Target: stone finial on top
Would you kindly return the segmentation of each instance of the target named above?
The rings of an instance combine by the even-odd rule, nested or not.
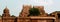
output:
[[[3,10],[9,10],[6,5],[6,8]]]

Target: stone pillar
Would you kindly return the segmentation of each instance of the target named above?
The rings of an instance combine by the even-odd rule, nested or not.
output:
[[[2,22],[2,16],[0,14],[0,22]]]
[[[58,22],[58,17],[57,12],[53,12],[52,15],[52,16],[56,18],[55,21],[56,22]]]
[[[58,16],[56,12],[55,14],[55,18],[56,18],[55,22],[58,22]]]

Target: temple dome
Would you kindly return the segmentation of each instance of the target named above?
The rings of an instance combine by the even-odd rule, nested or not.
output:
[[[6,5],[6,7],[3,11],[3,15],[1,16],[8,17],[10,16],[9,11],[9,9],[7,7]]]
[[[3,12],[4,13],[9,13],[9,8],[8,10],[7,5]]]

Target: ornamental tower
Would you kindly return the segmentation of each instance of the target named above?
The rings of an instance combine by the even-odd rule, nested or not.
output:
[[[9,11],[9,9],[7,7],[6,5],[6,7],[3,11],[3,15],[1,16],[5,17],[9,17],[10,16]]]
[[[23,17],[27,17],[29,13],[29,9],[31,8],[31,5],[23,5],[23,7],[22,11],[19,16]]]

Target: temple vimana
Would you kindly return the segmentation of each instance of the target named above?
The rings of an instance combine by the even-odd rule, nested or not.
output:
[[[19,13],[19,16],[17,17],[16,16],[12,16],[10,15],[9,10],[7,7],[3,10],[3,13],[2,16],[0,16],[0,22],[60,22],[60,11],[56,11],[49,14],[45,12],[45,10],[44,10],[44,6],[31,6],[31,5],[23,5],[23,8],[22,11]],[[35,12],[32,12],[33,10],[30,11],[31,8],[35,8],[39,10],[36,12],[36,9]],[[38,15],[36,15],[37,13]],[[39,12],[38,12],[39,11]],[[38,13],[37,12],[38,12]],[[34,13],[35,13],[35,14]],[[39,14],[38,13],[39,13]],[[33,14],[33,15],[32,15]]]

